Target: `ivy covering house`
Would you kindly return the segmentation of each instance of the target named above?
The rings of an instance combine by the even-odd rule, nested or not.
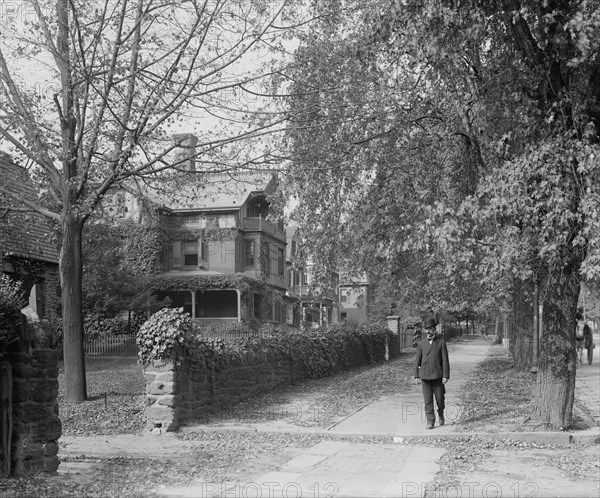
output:
[[[287,292],[286,273],[286,235],[282,220],[273,216],[270,198],[277,188],[277,180],[271,171],[241,171],[226,174],[197,172],[194,161],[188,160],[168,178],[146,185],[136,193],[121,190],[106,197],[105,210],[117,216],[144,221],[141,205],[151,205],[157,229],[161,230],[162,249],[157,256],[157,271],[149,282],[154,294],[160,302],[169,302],[171,307],[182,308],[193,318],[196,325],[209,322],[232,326],[260,327],[269,324],[278,327],[299,326],[298,301]]]

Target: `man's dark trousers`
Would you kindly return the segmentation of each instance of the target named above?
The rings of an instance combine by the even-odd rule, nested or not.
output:
[[[427,422],[431,424],[435,424],[435,414],[433,400],[434,395],[435,397],[439,417],[443,417],[445,405],[445,387],[441,379],[426,380],[421,378],[421,382],[424,398],[425,410]]]

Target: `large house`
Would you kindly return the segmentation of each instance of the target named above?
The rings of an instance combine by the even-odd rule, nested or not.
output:
[[[45,217],[35,212],[22,210],[24,203],[16,201],[12,194],[21,199],[37,199],[37,193],[25,168],[14,163],[8,154],[0,151],[0,176],[2,183],[0,190],[0,261],[1,271],[20,281],[29,298],[28,311],[32,311],[41,319],[55,319],[61,316],[60,287],[56,236]]]
[[[155,280],[156,292],[159,298],[169,297],[174,306],[181,306],[195,319],[203,321],[286,323],[290,314],[287,308],[293,305],[293,300],[286,295],[285,261],[286,237],[282,222],[268,220],[270,206],[267,195],[275,188],[275,178],[269,173],[248,173],[234,177],[205,174],[199,182],[190,181],[173,199],[161,202],[160,219],[170,230],[171,240],[167,250],[162,255],[163,274]]]
[[[182,161],[180,156],[178,170],[167,177],[146,186],[139,194],[153,206],[167,240],[160,258],[161,272],[152,281],[153,294],[160,300],[168,298],[172,307],[181,307],[195,319],[194,323],[215,322],[226,325],[241,324],[260,327],[268,323],[280,328],[286,325],[299,326],[298,300],[288,292],[286,277],[286,234],[281,220],[272,219],[269,197],[276,190],[276,177],[270,171],[242,171],[225,174],[211,174],[197,172],[193,160]],[[144,219],[132,190],[115,190],[109,195],[103,209],[114,216]],[[184,136],[186,142],[193,148],[193,137]]]

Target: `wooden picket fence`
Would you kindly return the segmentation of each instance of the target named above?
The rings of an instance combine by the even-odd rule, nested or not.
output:
[[[135,334],[120,334],[94,339],[86,338],[84,343],[85,353],[86,357],[107,357],[111,356],[122,357],[133,357],[138,355],[139,348],[136,342],[136,338]]]
[[[212,339],[218,339],[226,342],[230,342],[242,340],[252,337],[258,337],[265,338],[279,335],[284,331],[288,333],[297,332],[297,329],[293,327],[288,327],[283,324],[271,325],[273,324],[266,324],[257,330],[253,330],[245,328],[232,328],[231,324],[223,323],[221,327],[213,323],[206,327],[206,323],[196,322],[194,325],[195,332],[200,336]],[[138,355],[139,348],[136,343],[136,338],[135,334],[119,334],[117,335],[105,336],[101,338],[86,338],[84,342],[85,353],[86,357],[133,357]]]

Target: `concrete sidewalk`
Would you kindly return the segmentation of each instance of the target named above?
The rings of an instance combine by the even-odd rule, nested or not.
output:
[[[345,420],[330,428],[328,432],[344,434],[390,435],[400,438],[437,436],[453,432],[462,410],[460,399],[461,390],[475,366],[485,358],[490,346],[488,342],[480,341],[458,345],[451,344],[451,366],[450,379],[446,386],[446,393],[445,426],[440,426],[437,420],[433,430],[426,430],[426,419],[421,386],[413,383],[407,391],[382,397],[366,406]]]
[[[415,384],[407,391],[396,395],[385,396],[370,403],[328,429],[320,431],[303,428],[292,429],[279,421],[248,424],[241,427],[222,425],[221,430],[252,430],[270,432],[320,432],[329,436],[392,436],[395,444],[367,444],[342,441],[324,441],[310,448],[281,467],[256,477],[249,483],[200,483],[196,486],[157,490],[161,496],[182,497],[302,496],[373,497],[438,496],[431,485],[439,469],[439,461],[445,450],[430,446],[400,444],[412,438],[454,437],[479,435],[567,445],[573,440],[573,434],[565,433],[459,433],[454,425],[461,413],[460,392],[475,366],[485,358],[491,346],[489,342],[480,340],[451,345],[451,378],[447,386],[446,424],[442,428],[438,425],[432,430],[426,430],[421,387]],[[545,481],[542,487],[536,483],[538,496],[595,496],[596,490],[579,490],[550,478]],[[494,496],[515,495],[515,481],[507,478],[503,481],[495,478]],[[480,490],[473,489],[474,483],[467,483],[473,488],[458,491],[478,493],[487,491],[488,482],[482,482]],[[599,438],[600,433],[598,427],[586,432],[586,437]],[[446,490],[456,494],[457,489]]]
[[[298,427],[279,420],[235,425],[231,424],[191,427],[184,429],[189,432],[210,430],[303,433],[320,433],[328,436],[326,440],[307,449],[283,465],[255,476],[251,481],[222,483],[200,482],[192,486],[155,489],[156,495],[174,497],[243,497],[247,496],[364,497],[439,496],[429,487],[439,470],[439,463],[445,448],[419,444],[404,444],[415,438],[448,438],[480,435],[568,445],[575,440],[600,440],[600,429],[596,427],[578,433],[491,433],[458,432],[455,424],[461,412],[460,390],[477,364],[484,360],[491,346],[490,342],[480,339],[473,342],[450,343],[451,378],[447,386],[446,425],[429,430],[425,428],[421,387],[413,383],[406,392],[384,396],[362,407],[348,417],[325,429]],[[92,449],[88,443],[88,455],[118,454],[135,456],[134,448],[142,448],[142,454],[175,455],[179,452],[185,453],[193,442],[175,441],[171,435],[157,436],[131,436],[115,438],[98,438]],[[591,494],[568,486],[552,476],[552,468],[538,486],[536,496],[564,496],[555,490],[570,490],[572,496],[597,496],[595,489]],[[77,455],[85,445],[84,438],[62,438],[61,443],[61,455]],[[495,477],[494,484],[501,487],[489,496],[514,496],[514,479]],[[584,397],[588,389],[600,389],[599,377],[593,374],[598,365],[595,360],[595,366],[586,365],[585,392],[578,392],[579,397]],[[387,436],[390,444],[349,442],[347,436]],[[486,489],[470,490],[461,490],[462,496],[481,495]],[[529,496],[525,488],[522,495]]]

